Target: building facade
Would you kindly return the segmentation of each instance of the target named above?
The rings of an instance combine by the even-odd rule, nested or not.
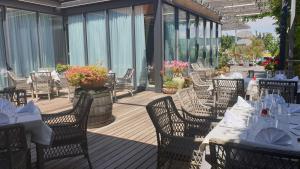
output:
[[[105,1],[101,0],[69,1],[54,1],[48,0],[38,1],[34,0],[20,1],[2,0],[0,4],[0,67],[1,71],[0,86],[6,86],[5,70],[10,67],[18,76],[25,77],[31,72],[46,67],[53,67],[57,64],[83,65],[100,64],[115,72],[117,76],[122,76],[128,68],[135,68],[134,85],[136,89],[154,89],[159,92],[163,84],[160,74],[164,61],[177,60],[187,61],[191,63],[201,61],[207,66],[217,66],[218,52],[221,32],[220,17],[212,11],[191,0],[113,0]]]

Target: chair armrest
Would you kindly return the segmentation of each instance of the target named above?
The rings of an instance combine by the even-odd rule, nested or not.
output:
[[[67,111],[53,114],[43,114],[42,117],[43,121],[50,126],[57,126],[68,125],[72,125],[76,122],[76,118],[75,117],[72,113],[72,109],[71,111]]]

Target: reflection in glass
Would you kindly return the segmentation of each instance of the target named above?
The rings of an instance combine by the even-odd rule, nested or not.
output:
[[[185,61],[188,59],[186,55],[187,55],[187,23],[186,12],[181,10],[179,10],[179,24],[178,41],[178,60]]]
[[[132,68],[133,68],[132,53],[132,11],[131,7],[127,7],[129,8],[122,8],[109,10],[109,21],[110,31],[111,61],[112,71],[116,73],[116,76],[121,77],[126,73],[127,69]]]
[[[107,47],[106,42],[107,44],[106,33],[106,16],[105,11],[99,11],[101,12],[89,13],[88,13],[86,17],[87,27],[87,40],[88,60],[88,64],[96,64],[108,67],[107,54]]]
[[[170,60],[174,60],[176,55],[175,56],[176,51],[175,42],[175,11],[174,7],[171,6],[166,4],[163,4],[163,13],[164,31],[164,48],[165,58],[163,59],[170,61]]]
[[[190,63],[194,63],[197,62],[197,56],[196,51],[197,53],[196,49],[197,51],[196,42],[196,17],[194,15],[190,15],[190,22],[189,20],[190,26],[189,25],[190,29],[190,36],[189,47],[189,51]]]
[[[85,54],[84,43],[83,24],[83,19],[84,21],[83,15],[76,15],[72,16],[69,16],[68,19],[69,46],[69,52],[70,64],[73,65],[77,65],[81,66],[85,65]]]
[[[212,47],[211,45],[212,49],[212,65],[215,66],[217,65],[217,60],[216,55],[217,57],[216,53],[217,55],[216,50],[217,50],[216,46],[217,48],[216,33],[216,23],[213,22],[212,24],[212,28],[211,41]]]
[[[39,64],[38,49],[37,20],[36,13],[34,12],[15,9],[8,8],[6,13],[7,19],[6,18],[7,23],[7,27],[9,40],[9,57],[8,59],[9,65],[18,76],[29,76],[30,71],[37,70]]]
[[[205,45],[204,32],[204,23],[202,18],[199,18],[198,27],[198,41],[197,41],[199,46],[198,57],[198,62],[202,62],[202,64],[204,63],[205,55],[204,56],[205,52],[204,54],[205,50],[205,48],[204,43]]]
[[[6,87],[6,77],[5,79],[6,73],[6,65],[5,50],[4,39],[3,24],[4,23],[0,22],[0,90],[4,87]],[[4,15],[1,15],[1,7],[0,10],[0,21],[2,21],[2,16]]]
[[[211,32],[210,25],[210,21],[207,20],[206,22],[205,35],[206,52],[205,61],[205,66],[208,67],[212,64],[210,64],[211,59],[210,61],[211,57]]]

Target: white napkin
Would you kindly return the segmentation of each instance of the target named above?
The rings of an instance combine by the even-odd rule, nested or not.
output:
[[[286,75],[282,74],[279,74],[275,75],[274,79],[279,80],[283,80],[287,79]]]
[[[4,114],[5,113],[0,113],[0,125],[8,124],[9,123],[9,119],[8,115]]]
[[[34,113],[36,111],[36,107],[33,102],[34,101],[30,101],[30,102],[25,105],[25,106],[17,108],[16,112],[19,113]]]
[[[236,108],[241,109],[241,108],[248,109],[253,109],[253,108],[247,101],[242,98],[243,97],[238,96],[237,102],[235,104],[232,109]]]
[[[228,109],[225,113],[223,123],[224,121],[224,125],[228,127],[236,127],[240,128],[245,127],[245,122],[238,114],[234,113],[229,110]]]
[[[299,81],[299,77],[297,76],[296,76],[291,79],[289,80],[298,81]]]
[[[279,145],[284,145],[282,146],[291,145],[292,143],[292,138],[286,133],[282,130],[275,128],[271,127],[269,128],[265,128],[263,129],[256,135],[255,140],[262,143],[272,144]]]
[[[286,103],[283,97],[277,94],[268,94],[270,95],[266,95],[263,100],[265,103],[270,104],[272,103],[272,100],[276,100],[274,101],[279,104],[283,104]]]

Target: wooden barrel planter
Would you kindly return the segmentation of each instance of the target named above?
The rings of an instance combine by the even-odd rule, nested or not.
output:
[[[106,88],[104,88],[97,90],[90,90],[79,88],[75,90],[74,100],[73,104],[74,106],[77,102],[80,96],[81,92],[87,92],[92,95],[93,99],[94,99],[92,104],[91,107],[88,120],[88,128],[97,128],[102,127],[109,124],[113,122],[114,118],[112,114],[112,107],[113,103],[112,98],[110,91]]]

